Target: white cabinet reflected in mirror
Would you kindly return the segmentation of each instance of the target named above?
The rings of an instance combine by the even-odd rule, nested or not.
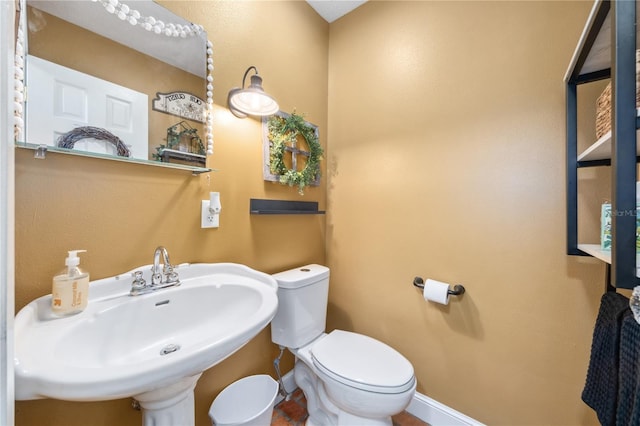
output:
[[[147,30],[138,22],[118,18],[119,4],[114,13],[109,13],[100,1],[82,0],[27,0],[25,80],[28,95],[25,104],[25,125],[24,140],[17,141],[18,146],[33,147],[43,145],[52,150],[87,155],[174,167],[178,165],[206,169],[206,135],[207,37],[204,31],[151,0],[129,1],[130,8],[137,10],[142,17],[152,17],[157,21],[188,27],[192,35],[172,36]]]

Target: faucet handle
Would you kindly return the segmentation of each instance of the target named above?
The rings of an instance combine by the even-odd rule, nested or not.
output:
[[[179,276],[177,272],[176,272],[171,264],[167,265],[165,265],[163,272],[165,276],[165,282],[168,283],[179,283]]]
[[[132,276],[134,279],[132,283],[132,290],[138,290],[142,289],[146,287],[146,281],[143,277],[143,272],[138,270],[132,273]]]
[[[169,263],[164,263],[163,266],[163,273],[166,277],[174,272],[174,270],[173,266]]]
[[[172,273],[166,276],[166,282],[178,285],[180,282],[178,273],[174,272],[172,272]]]
[[[162,274],[159,272],[152,271],[152,285],[160,285],[162,282]]]

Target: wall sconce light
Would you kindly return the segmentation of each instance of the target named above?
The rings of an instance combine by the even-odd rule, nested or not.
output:
[[[243,77],[242,88],[234,88],[229,91],[227,102],[230,110],[236,117],[244,118],[249,115],[258,116],[267,116],[275,114],[280,109],[275,99],[264,91],[262,87],[262,78],[258,75],[258,71],[255,66],[250,66],[246,71]],[[245,88],[245,81],[248,74],[252,69],[256,73],[250,77],[252,78],[249,87]]]

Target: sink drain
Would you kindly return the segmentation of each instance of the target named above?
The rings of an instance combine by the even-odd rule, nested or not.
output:
[[[176,344],[170,344],[161,349],[160,354],[161,355],[166,355],[177,351],[180,349],[180,345]]]

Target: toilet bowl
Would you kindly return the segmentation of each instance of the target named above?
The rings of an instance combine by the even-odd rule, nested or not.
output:
[[[406,408],[415,394],[416,381],[412,364],[397,351],[384,343],[365,335],[342,330],[335,330],[325,334],[326,306],[328,293],[329,269],[320,265],[308,265],[303,267],[273,275],[279,283],[279,307],[272,324],[272,341],[290,350],[296,357],[294,376],[296,383],[302,390],[307,400],[308,426],[333,425],[392,425],[391,416],[400,412]]]
[[[371,419],[360,424],[391,424],[390,416],[400,412],[407,407],[415,393],[416,383],[413,368],[407,359],[392,348],[385,344],[367,336],[341,330],[335,330],[328,334],[324,334],[309,345],[294,351],[297,358],[319,378],[315,386],[322,386],[322,390],[331,403],[336,407],[335,414],[348,413],[357,418]],[[301,368],[297,362],[294,371]]]

